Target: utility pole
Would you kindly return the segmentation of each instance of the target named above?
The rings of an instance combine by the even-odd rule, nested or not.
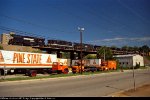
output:
[[[5,78],[6,74],[6,70],[5,66],[6,67],[4,62],[4,70],[3,68],[4,72],[4,74],[3,81]]]
[[[80,32],[80,47],[81,55],[80,53],[81,61],[81,75],[82,73],[82,33],[84,30],[84,28],[82,28],[78,27],[78,29]]]
[[[105,46],[104,48],[104,63],[105,61]]]
[[[135,78],[134,67],[133,65],[133,79],[134,91],[136,90]],[[136,61],[137,63],[137,58]],[[136,63],[136,65],[137,65],[137,64]]]
[[[134,69],[134,65],[133,68],[133,77],[134,85],[133,83],[134,87],[134,92],[136,89],[135,82],[135,78]]]

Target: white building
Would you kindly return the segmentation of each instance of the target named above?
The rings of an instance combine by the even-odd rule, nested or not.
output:
[[[124,67],[128,67],[129,68],[137,65],[144,66],[144,60],[142,56],[135,54],[131,54],[133,55],[118,55],[114,56],[119,62],[120,66]]]

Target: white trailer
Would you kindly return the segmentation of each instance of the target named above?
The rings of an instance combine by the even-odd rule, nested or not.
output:
[[[82,61],[85,67],[86,66],[100,66],[101,64],[101,59],[83,59]],[[76,65],[75,64],[75,62],[80,62],[80,60],[72,60],[72,66]]]
[[[27,71],[28,69],[28,71],[35,70],[39,71],[40,70],[48,70],[52,68],[52,63],[58,61],[57,59],[57,55],[53,54],[46,54],[38,53],[24,52],[12,51],[0,50],[0,68],[1,74],[5,72],[7,73],[9,72],[11,73],[19,71],[22,72],[26,73]],[[65,61],[64,59],[63,61]]]

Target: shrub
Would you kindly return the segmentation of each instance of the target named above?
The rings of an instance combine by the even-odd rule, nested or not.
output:
[[[3,50],[3,46],[1,44],[0,46],[0,50]]]

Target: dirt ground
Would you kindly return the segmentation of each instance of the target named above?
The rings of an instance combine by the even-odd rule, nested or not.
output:
[[[134,89],[132,89],[122,92],[111,95],[114,97],[150,97],[150,84],[145,84],[147,85],[144,85],[140,87],[136,87],[134,91]]]

